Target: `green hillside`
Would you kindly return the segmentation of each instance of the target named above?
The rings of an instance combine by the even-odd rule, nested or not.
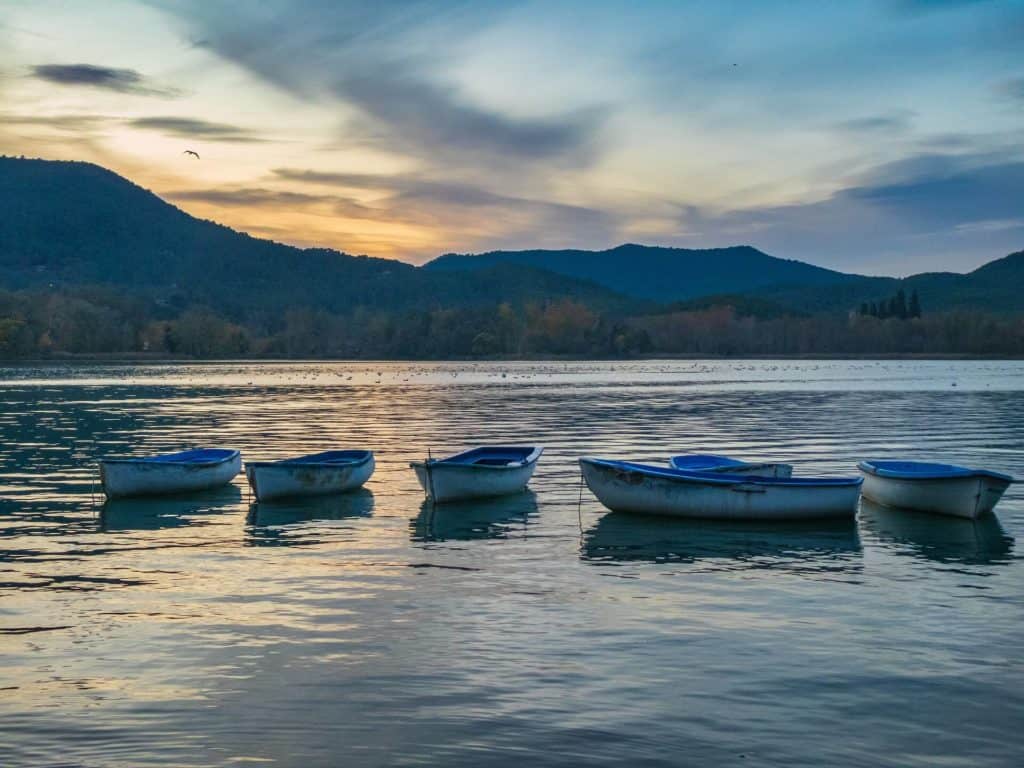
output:
[[[359,307],[409,310],[434,307],[487,305],[503,301],[518,303],[570,296],[604,308],[628,304],[613,292],[593,284],[537,269],[524,270],[503,265],[469,275],[422,270],[398,261],[349,255],[326,249],[301,249],[240,233],[222,225],[192,217],[144,189],[107,170],[88,163],[1,158],[0,171],[0,289],[63,288],[94,284],[112,286],[175,308],[204,304],[235,318],[293,307],[309,307],[341,313]]]
[[[474,255],[447,254],[427,264],[426,269],[433,271],[470,271],[488,268],[497,264],[511,264],[545,269],[574,278],[589,280],[616,291],[639,298],[665,302],[681,301],[711,295],[745,293],[780,285],[831,286],[857,277],[797,261],[776,258],[749,246],[695,250],[626,244],[605,251],[559,250],[496,251]]]

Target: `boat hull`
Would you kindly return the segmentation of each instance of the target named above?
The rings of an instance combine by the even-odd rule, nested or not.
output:
[[[429,464],[418,462],[412,464],[419,482],[427,496],[435,502],[441,502],[502,496],[524,491],[535,470],[536,461],[517,467],[496,467],[435,463]]]
[[[168,495],[199,491],[223,486],[230,482],[241,471],[241,456],[236,452],[233,456],[221,462],[209,463],[178,463],[147,461],[104,460],[100,462],[101,481],[105,495],[109,498]]]
[[[246,465],[246,477],[258,501],[266,501],[275,499],[336,494],[361,488],[374,472],[375,462],[372,456],[364,462],[337,466],[292,464],[284,462]]]
[[[616,512],[637,513],[682,518],[696,518],[734,520],[796,520],[826,518],[855,518],[860,493],[859,484],[828,486],[773,485],[760,483],[726,483],[707,481],[696,477],[684,478],[652,475],[626,470],[584,458],[580,462],[584,479],[590,489],[603,505]]]
[[[883,477],[861,470],[864,477],[862,492],[865,497],[884,506],[946,515],[970,519],[975,519],[991,513],[1011,482],[993,477],[981,476],[917,479]]]

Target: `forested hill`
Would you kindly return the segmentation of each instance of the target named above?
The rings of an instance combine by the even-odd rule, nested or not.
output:
[[[323,249],[302,249],[257,238],[191,216],[117,175],[92,164],[0,158],[0,358],[128,354],[187,356],[205,358],[248,356],[371,358],[444,358],[468,356],[625,356],[641,354],[1024,354],[1024,252],[1011,254],[967,274],[931,273],[900,279],[852,275],[773,257],[747,246],[699,251],[627,245],[605,251],[526,251],[443,257],[424,267]]]
[[[748,246],[700,250],[624,245],[606,251],[501,251],[470,255],[447,254],[425,265],[429,270],[471,272],[500,265],[539,266],[570,277],[590,280],[633,297],[655,299],[668,304],[728,296],[745,303],[762,300],[796,313],[847,313],[862,304],[892,296],[902,289],[907,296],[916,291],[924,305],[933,310],[966,309],[1002,313],[1024,312],[1024,253],[1018,252],[991,262],[969,273],[924,273],[901,279],[841,273],[797,261],[778,259]]]
[[[856,308],[863,303],[894,295],[901,290],[907,295],[916,292],[925,306],[934,311],[972,310],[996,313],[1024,313],[1024,251],[1018,251],[964,274],[945,272],[916,274],[902,279],[882,277],[865,277],[852,275],[846,281],[809,290],[802,285],[776,286],[754,292],[758,297],[801,313],[845,311]]]
[[[569,296],[602,308],[625,304],[619,296],[592,283],[538,270],[524,270],[502,265],[475,275],[426,271],[398,261],[349,255],[326,249],[302,249],[246,235],[213,222],[197,219],[114,173],[89,163],[0,158],[0,289],[69,288],[85,285],[105,285],[173,307],[205,305],[239,320],[256,313],[299,307],[346,313],[356,307],[406,311],[427,308],[489,305],[504,301],[517,303]]]
[[[447,254],[420,268],[392,260],[353,256],[326,249],[302,249],[246,235],[213,222],[197,219],[114,173],[89,163],[0,158],[0,288],[9,290],[106,285],[174,309],[204,304],[237,319],[299,307],[346,313],[356,307],[394,311],[490,305],[506,301],[518,305],[570,296],[601,310],[633,310],[644,300],[668,303],[728,295],[760,298],[796,313],[845,312],[903,290],[908,296],[916,290],[929,310],[969,309],[999,312],[1024,312],[1024,252],[1012,254],[966,274],[924,273],[901,280],[842,273],[798,261],[776,258],[749,246],[697,250],[625,244],[605,251],[561,250],[496,251],[474,255]]]
[[[776,286],[792,286],[813,287],[839,284],[860,278],[798,261],[776,258],[749,246],[707,249],[670,248],[625,244],[605,251],[553,250],[496,251],[476,255],[447,254],[427,264],[426,268],[434,271],[471,270],[487,268],[499,264],[511,264],[547,269],[567,276],[589,280],[632,296],[666,302],[679,301],[713,295],[747,293]]]

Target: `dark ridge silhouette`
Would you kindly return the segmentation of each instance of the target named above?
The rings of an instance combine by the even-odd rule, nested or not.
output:
[[[426,268],[434,270],[466,270],[486,268],[498,264],[512,264],[542,268],[571,277],[591,280],[608,288],[640,298],[665,302],[685,300],[709,295],[745,293],[780,285],[818,286],[842,283],[856,277],[798,261],[776,258],[747,245],[709,249],[693,249],[654,247],[634,244],[624,244],[605,251],[559,250],[495,251],[477,255],[447,254],[427,263]]]
[[[298,306],[344,313],[358,307],[408,310],[449,306],[460,307],[572,297],[602,308],[631,304],[606,288],[538,269],[524,270],[503,265],[472,275],[423,270],[398,261],[350,255],[323,248],[302,249],[250,236],[213,222],[197,219],[114,173],[90,163],[0,158],[0,288],[14,289],[108,285],[174,308],[205,304],[237,320]]]
[[[350,255],[327,249],[302,249],[254,237],[191,216],[108,170],[86,163],[0,158],[0,359],[72,355],[167,355],[206,358],[249,356],[363,358],[534,357],[556,355],[607,357],[659,354],[712,355],[951,354],[1024,356],[1024,250],[1001,258],[967,274],[927,273],[903,279],[851,275],[770,256],[748,246],[699,251],[627,245],[605,251],[526,251],[443,257],[423,268],[391,260]]]
[[[605,251],[563,250],[496,251],[477,255],[446,254],[424,266],[430,270],[470,272],[503,264],[541,267],[570,277],[586,279],[630,296],[666,302],[683,302],[700,298],[745,295],[762,299],[797,313],[844,312],[857,308],[862,302],[880,299],[904,290],[907,295],[916,290],[924,304],[934,310],[972,309],[993,312],[1024,312],[1024,295],[1017,287],[1024,283],[1024,251],[1008,255],[968,273],[923,273],[906,278],[872,277],[839,272],[796,261],[776,258],[749,246],[697,250],[625,244]]]
[[[1024,313],[1024,295],[1019,288],[1024,282],[1024,251],[1019,251],[993,261],[965,274],[946,272],[923,273],[903,278],[849,276],[848,280],[809,291],[803,286],[773,287],[756,292],[761,297],[798,311],[809,312],[843,311],[855,308],[865,302],[880,301],[903,291],[908,296],[915,292],[919,295],[921,304],[931,311],[973,310],[997,313]]]

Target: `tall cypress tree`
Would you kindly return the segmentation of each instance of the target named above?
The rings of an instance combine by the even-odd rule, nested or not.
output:
[[[922,313],[918,294],[915,288],[911,295],[908,312],[911,318],[920,318]]]
[[[896,299],[896,314],[901,319],[906,319],[908,315],[906,296],[904,290],[900,289],[897,294]]]

